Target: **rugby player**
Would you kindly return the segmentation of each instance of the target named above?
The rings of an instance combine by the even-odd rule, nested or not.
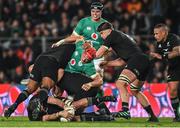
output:
[[[147,120],[153,122],[158,122],[158,120],[154,113],[148,100],[146,97],[140,90],[144,82],[149,70],[150,62],[149,58],[144,54],[142,52],[138,46],[137,46],[135,41],[129,36],[120,31],[114,30],[111,24],[107,22],[100,24],[97,29],[101,36],[104,40],[104,44],[99,48],[96,54],[96,58],[102,57],[108,50],[110,47],[116,52],[117,56],[123,60],[126,64],[125,68],[122,71],[117,81],[116,80],[116,85],[119,90],[121,93],[120,94],[122,101],[122,110],[115,114],[115,116],[119,117],[123,117],[130,120],[129,103],[129,94],[127,90],[127,86],[130,85],[130,88],[132,93],[138,100],[146,111],[150,116],[151,117]]]
[[[175,118],[172,120],[180,122],[180,114],[178,111],[180,98],[179,100],[178,95],[178,87],[180,79],[180,40],[179,36],[169,32],[167,25],[160,23],[162,24],[157,24],[154,28],[154,36],[157,42],[156,47],[156,52],[151,52],[150,55],[155,58],[162,60],[166,63],[168,67],[168,71],[167,78],[168,86],[170,93],[171,104],[175,115]]]
[[[30,100],[27,108],[29,120],[32,121],[61,121],[61,117],[65,118],[64,122],[69,120],[69,121],[73,118],[74,118],[74,111],[79,108],[82,107],[87,107],[87,106],[95,104],[100,101],[103,102],[107,101],[108,98],[106,97],[97,98],[93,97],[84,98],[77,101],[72,102],[72,101],[65,98],[61,97],[61,99],[56,98],[52,97],[49,96],[46,105],[41,104],[40,100],[38,95],[34,95]],[[99,114],[95,114],[89,113],[91,114],[85,114],[78,116],[75,117],[76,120],[77,118],[77,121],[110,121],[115,119],[111,116]]]
[[[30,79],[27,86],[27,89],[22,91],[17,98],[14,104],[9,107],[4,113],[5,118],[6,117],[10,117],[10,116],[15,110],[18,106],[18,105],[29,97],[29,95],[36,91],[38,87],[41,87],[38,93],[41,101],[41,103],[46,102],[49,90],[53,87],[57,81],[58,70],[61,68],[61,69],[65,69],[65,68],[73,53],[76,47],[75,44],[68,42],[75,42],[76,40],[81,38],[82,37],[72,36],[70,37],[65,39],[65,42],[67,42],[67,44],[62,45],[58,47],[50,49],[50,50],[43,53],[39,55],[35,61],[34,65],[30,74]],[[61,74],[60,74],[61,76],[63,75]]]

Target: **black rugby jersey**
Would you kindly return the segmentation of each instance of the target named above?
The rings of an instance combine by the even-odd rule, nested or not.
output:
[[[166,41],[162,42],[157,42],[156,47],[156,52],[160,54],[161,55],[167,54],[172,51],[173,48],[177,46],[180,46],[180,39],[177,35],[170,33],[169,33],[167,37]],[[176,68],[180,69],[180,56],[170,59],[168,59],[169,70],[170,69],[178,69]]]
[[[119,57],[126,61],[131,57],[136,54],[138,53],[142,53],[142,52],[138,46],[137,45],[133,38],[126,34],[120,31],[112,30],[112,32],[107,37],[104,41],[104,44],[103,45],[109,48],[110,46],[115,51],[118,56]]]

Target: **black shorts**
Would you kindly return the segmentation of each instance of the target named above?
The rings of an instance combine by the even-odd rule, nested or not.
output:
[[[30,79],[35,80],[33,81],[41,82],[43,77],[47,77],[51,78],[55,83],[57,80],[59,65],[57,61],[53,58],[45,56],[39,56],[36,60],[34,64],[34,66],[31,73],[30,74]]]
[[[180,69],[175,69],[173,70],[168,70],[167,80],[168,82],[175,81],[180,81]]]
[[[134,56],[130,58],[127,62],[127,64],[125,68],[130,70],[131,71],[136,75],[137,79],[141,81],[145,81],[146,77],[148,74],[150,66],[150,61],[147,55],[143,54],[135,54]]]
[[[69,95],[75,95],[74,100],[78,100],[82,98],[89,97],[95,97],[97,95],[99,88],[95,87],[90,89],[89,91],[85,91],[81,89],[82,85],[85,83],[87,83],[93,81],[92,79],[82,74],[78,73],[73,73],[67,72],[65,71],[63,76],[61,80],[57,83],[57,86],[61,88],[59,89],[65,90],[68,94]]]

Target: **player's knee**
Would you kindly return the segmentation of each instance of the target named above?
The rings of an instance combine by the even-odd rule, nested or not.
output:
[[[134,96],[138,96],[136,95],[140,92],[137,90],[131,90],[131,94]]]
[[[128,76],[121,74],[120,75],[117,81],[116,80],[116,85],[120,88],[126,86],[131,83],[131,81]]]
[[[55,85],[55,83],[52,79],[48,77],[44,77],[42,80],[42,86],[40,87],[44,87],[50,89]]]
[[[174,96],[172,97],[177,96],[178,89],[178,85],[174,84],[169,84],[169,88],[170,96]]]

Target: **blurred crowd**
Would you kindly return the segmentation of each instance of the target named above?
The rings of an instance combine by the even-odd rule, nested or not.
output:
[[[80,19],[90,15],[90,4],[94,1],[90,0],[0,0],[0,83],[10,82],[13,83],[19,83],[24,78],[28,77],[27,68],[41,52],[45,50],[54,42],[72,33],[73,29]],[[162,22],[168,25],[172,33],[180,34],[180,2],[177,0],[98,0],[104,4],[103,17],[114,25],[114,27],[132,36],[137,42],[137,43],[146,54],[155,50],[154,46],[153,31],[153,26],[158,23]],[[153,68],[152,68],[148,77],[148,82],[165,82],[166,69],[165,64],[157,60],[153,60],[152,63]],[[104,75],[104,80],[108,82],[114,82],[120,69],[117,67],[106,67]],[[112,59],[117,57],[113,54],[107,56],[107,59]]]

